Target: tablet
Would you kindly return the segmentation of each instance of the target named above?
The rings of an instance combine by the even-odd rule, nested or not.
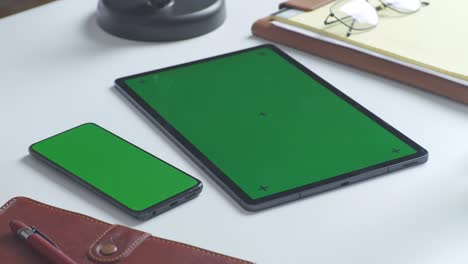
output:
[[[116,86],[142,111],[240,204],[245,210],[256,211],[329,190],[410,166],[425,162],[428,157],[427,151],[417,144],[271,44],[257,47],[176,66],[117,79]]]

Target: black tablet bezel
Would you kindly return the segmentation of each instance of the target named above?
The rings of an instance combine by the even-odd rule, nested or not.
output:
[[[257,211],[317,193],[355,182],[409,166],[425,162],[428,157],[428,152],[423,148],[349,97],[311,71],[275,46],[270,44],[266,44],[250,48],[217,56],[169,67],[143,73],[120,78],[115,81],[117,88],[146,115],[173,141],[191,158],[200,166],[237,201],[238,201],[243,208],[249,211]],[[252,199],[189,141],[155,110],[150,106],[129,87],[125,83],[125,81],[131,79],[147,75],[222,58],[262,48],[269,48],[293,65],[315,80],[367,116],[417,151],[411,155],[358,170],[340,175],[324,180],[299,187],[257,199]],[[345,181],[352,178],[356,180],[353,181]],[[318,189],[315,193],[313,189]]]

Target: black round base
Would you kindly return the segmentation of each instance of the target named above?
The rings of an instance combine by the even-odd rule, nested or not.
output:
[[[196,37],[207,33],[221,26],[226,17],[225,0],[100,0],[98,5],[97,20],[99,25],[106,31],[117,36],[128,39],[144,41],[172,41],[186,39]]]

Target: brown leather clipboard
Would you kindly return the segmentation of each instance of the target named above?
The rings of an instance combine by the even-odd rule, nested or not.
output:
[[[252,262],[246,261],[185,244],[156,237],[144,232],[120,225],[112,225],[85,215],[61,209],[24,197],[16,197],[7,202],[4,206],[0,207],[0,263],[15,264],[48,264],[44,258],[32,250],[25,242],[20,240],[10,229],[9,224],[11,220],[19,220],[28,225],[33,226],[55,243],[59,249],[79,264],[153,264],[157,263],[168,264],[253,264]],[[111,245],[115,250],[104,254],[102,248],[106,245]]]
[[[337,62],[363,70],[419,88],[463,103],[468,104],[468,87],[458,83],[411,68],[366,54],[361,52],[311,38],[276,26],[271,23],[271,17],[269,16],[255,22],[252,27],[252,31],[254,35],[285,45]],[[307,11],[311,11],[323,6],[334,0],[290,0],[280,5],[280,7],[289,7]]]
[[[56,0],[0,0],[0,18],[15,14],[19,12],[27,10]]]

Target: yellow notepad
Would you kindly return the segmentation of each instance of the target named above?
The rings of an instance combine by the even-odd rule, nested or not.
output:
[[[289,24],[307,29],[326,36],[406,62],[463,80],[468,81],[468,18],[468,0],[432,0],[429,6],[423,6],[417,13],[402,15],[390,10],[379,11],[379,24],[375,28],[365,31],[354,31],[350,37],[346,37],[347,27],[339,23],[326,26],[323,22],[330,12],[330,7],[334,2],[313,11],[298,14],[287,19],[279,17],[275,18]],[[377,6],[379,1],[369,1]]]

